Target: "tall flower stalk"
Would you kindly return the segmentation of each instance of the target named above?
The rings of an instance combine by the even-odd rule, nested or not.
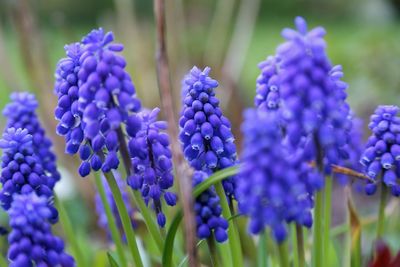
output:
[[[200,171],[210,174],[216,171],[235,165],[237,161],[236,148],[233,135],[231,131],[231,125],[229,120],[223,115],[219,105],[219,101],[215,94],[215,90],[218,86],[218,82],[209,76],[211,69],[207,66],[203,71],[194,66],[184,78],[182,89],[182,98],[183,105],[179,122],[180,130],[179,138],[181,142],[185,158],[194,169]],[[228,202],[232,203],[235,196],[235,191],[236,177],[232,177],[223,181],[221,185],[216,185],[215,188],[221,203],[222,213],[226,220],[232,216],[231,210]],[[243,261],[237,229],[234,222],[230,222],[228,232],[232,258],[233,265],[240,265]],[[215,236],[217,241],[224,241],[224,239]],[[201,234],[199,237],[206,236]]]
[[[136,266],[143,266],[136,242],[131,222],[120,191],[111,171],[119,166],[118,150],[120,141],[118,135],[122,124],[126,127],[128,136],[133,137],[142,125],[135,114],[140,108],[140,102],[135,95],[135,89],[129,74],[124,69],[127,62],[117,53],[123,50],[123,46],[112,42],[114,38],[112,32],[104,33],[102,29],[91,31],[81,42],[66,46],[67,57],[60,60],[57,66],[55,90],[59,99],[55,113],[58,120],[57,132],[66,137],[66,152],[72,154],[78,153],[82,161],[78,171],[82,177],[88,175],[92,169],[96,171],[101,169],[105,176],[114,197],[131,253]]]
[[[321,26],[308,31],[307,24],[303,18],[295,18],[296,29],[284,29],[281,34],[287,41],[277,48],[279,84],[279,92],[281,100],[281,112],[288,143],[295,148],[300,148],[304,151],[303,156],[304,161],[315,161],[320,172],[328,176],[331,172],[331,165],[336,164],[348,156],[344,149],[348,142],[351,123],[349,114],[351,110],[346,102],[346,84],[340,80],[343,75],[341,66],[332,66],[325,50],[326,46],[324,39],[325,31]],[[318,251],[312,254],[315,258],[314,265],[321,266],[324,255],[328,255],[328,243],[329,233],[323,233],[329,231],[330,219],[330,211],[331,179],[321,192],[317,192],[315,198],[315,211],[314,246]],[[326,215],[322,212],[324,207]],[[328,225],[324,229],[323,224]]]
[[[372,116],[369,125],[372,134],[369,138],[360,162],[364,165],[366,174],[371,179],[365,187],[365,191],[369,196],[375,193],[379,184],[381,185],[381,194],[379,206],[379,211],[377,229],[377,239],[381,238],[384,231],[384,210],[386,203],[387,194],[389,190],[393,196],[400,197],[400,186],[397,180],[400,172],[400,118],[397,116],[400,109],[396,106],[378,106]]]

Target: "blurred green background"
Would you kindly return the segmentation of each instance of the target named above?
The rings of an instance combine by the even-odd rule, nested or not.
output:
[[[356,114],[368,122],[368,117],[378,104],[400,104],[400,0],[394,0],[198,0],[166,0],[168,48],[175,98],[179,104],[180,82],[185,72],[193,65],[213,67],[212,76],[220,81],[219,95],[224,109],[233,122],[235,132],[240,140],[241,109],[251,106],[255,92],[255,81],[259,72],[256,64],[275,52],[275,47],[283,41],[279,34],[283,27],[293,27],[293,17],[300,15],[306,18],[310,27],[321,25],[327,29],[328,52],[333,64],[342,64],[345,74],[345,81],[349,83],[349,101]],[[63,154],[64,147],[63,140],[54,133],[55,122],[53,114],[56,98],[53,94],[54,71],[57,61],[64,56],[64,44],[78,41],[93,28],[102,27],[115,33],[116,41],[125,44],[124,54],[128,62],[128,68],[144,106],[151,108],[159,104],[155,65],[155,37],[152,0],[0,0],[0,109],[6,105],[10,91],[27,90],[36,93],[41,105],[40,114],[49,134],[54,141],[63,175],[63,181],[58,187],[59,194],[67,204],[76,230],[99,240],[98,230],[95,226],[95,216],[91,214],[94,190],[92,184],[76,176],[76,161]],[[344,221],[343,190],[337,187],[334,197],[337,206],[333,220],[335,224]],[[375,212],[376,207],[361,196],[356,199],[361,213],[368,214]],[[399,250],[400,240],[393,238],[392,242]],[[393,223],[392,230],[397,231],[400,226]],[[0,126],[4,126],[4,119],[0,118]]]

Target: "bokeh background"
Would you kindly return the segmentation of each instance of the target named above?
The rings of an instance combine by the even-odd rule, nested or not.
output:
[[[255,92],[255,80],[259,73],[257,63],[274,53],[276,46],[283,41],[279,33],[283,27],[292,27],[294,17],[300,15],[306,18],[310,26],[323,25],[327,31],[328,52],[333,64],[342,64],[345,74],[345,81],[349,83],[349,101],[356,115],[364,119],[366,138],[369,133],[367,129],[368,117],[378,104],[400,104],[400,0],[197,0],[167,0],[167,24],[168,46],[175,102],[179,104],[180,82],[184,74],[193,65],[213,67],[212,76],[219,80],[221,85],[218,93],[227,116],[232,120],[238,141],[240,142],[241,109],[252,105]],[[93,28],[102,27],[115,33],[116,40],[125,45],[124,55],[128,62],[128,68],[144,106],[151,108],[160,105],[155,68],[155,37],[152,0],[0,0],[0,109],[8,102],[10,92],[26,90],[35,93],[40,103],[40,115],[48,133],[54,141],[63,178],[57,189],[67,207],[78,236],[84,242],[93,242],[101,245],[89,246],[93,251],[104,243],[104,233],[97,228],[93,205],[94,188],[90,178],[80,179],[76,173],[77,164],[76,159],[64,154],[64,140],[56,136],[53,110],[57,100],[53,94],[54,72],[57,61],[64,56],[64,44],[78,41]],[[357,208],[366,221],[373,219],[370,215],[377,212],[374,200],[354,192]],[[334,224],[338,225],[345,220],[344,196],[343,188],[337,185],[332,199],[335,206]],[[394,233],[400,231],[397,203],[392,201],[389,212],[394,213],[388,223],[388,229]],[[400,249],[400,242],[396,235],[386,235],[394,251]],[[0,117],[0,128],[4,127],[4,119]],[[364,238],[369,239],[367,225]]]

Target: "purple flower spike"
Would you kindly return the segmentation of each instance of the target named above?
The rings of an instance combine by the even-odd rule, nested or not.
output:
[[[322,154],[325,173],[331,173],[330,164],[337,164],[348,156],[344,151],[349,138],[349,133],[351,129],[350,109],[346,101],[346,92],[347,84],[340,80],[343,75],[341,66],[332,66],[325,50],[326,44],[324,39],[325,31],[321,26],[308,31],[306,21],[298,16],[295,21],[297,29],[284,29],[282,35],[287,41],[278,47],[276,58],[280,59],[276,62],[277,66],[268,81],[270,83],[279,83],[280,111],[283,118],[283,126],[287,135],[288,142],[294,147],[302,146],[306,143],[310,143],[308,157],[303,160],[316,160],[318,148]]]
[[[137,113],[140,109],[141,105],[135,94],[135,89],[130,76],[125,70],[126,64],[125,59],[119,54],[123,49],[123,45],[113,43],[114,38],[111,32],[105,33],[100,29],[92,31],[82,39],[81,43],[73,44],[66,47],[67,57],[59,61],[56,72],[56,81],[55,90],[59,99],[56,111],[56,117],[60,122],[57,128],[57,132],[66,137],[66,153],[74,154],[81,150],[81,146],[86,146],[84,153],[80,153],[82,164],[79,169],[79,173],[83,176],[89,175],[91,169],[106,172],[119,167],[119,161],[117,155],[119,147],[117,133],[124,124],[129,137],[135,136],[136,132],[140,127],[135,119]],[[101,154],[106,154],[103,161]]]
[[[52,213],[47,204],[47,199],[43,197],[39,197],[33,193],[22,195],[15,195],[14,200],[8,212],[9,214],[11,231],[8,237],[9,246],[8,253],[8,258],[10,262],[10,267],[41,266],[47,266],[54,267],[58,266],[65,267],[71,267],[75,266],[74,259],[64,251],[64,243],[62,239],[52,234],[50,222],[52,217]]]
[[[400,119],[397,115],[399,110],[398,106],[378,106],[370,119],[369,127],[373,134],[369,138],[360,161],[365,167],[365,172],[374,182],[369,182],[366,186],[365,190],[368,195],[374,194],[380,177],[382,177],[382,182],[384,186],[390,187],[393,196],[399,196],[398,190],[399,186],[397,179],[400,173]]]
[[[180,125],[180,139],[183,149],[185,158],[189,161],[190,165],[196,170],[202,171],[209,173],[235,165],[237,161],[236,149],[229,120],[223,115],[219,105],[219,101],[215,94],[215,89],[218,85],[217,81],[209,77],[210,68],[206,67],[203,71],[194,66],[189,73],[185,76],[182,89],[183,95],[183,106],[179,123]],[[235,189],[235,179],[232,177],[223,181],[224,188],[228,197],[233,197]]]
[[[282,143],[283,139],[279,119],[276,113],[272,113],[261,110],[248,109],[244,114],[245,119],[242,128],[244,139],[242,165],[238,176],[237,195],[241,212],[250,217],[249,231],[254,234],[261,232],[267,226],[271,228],[273,236],[277,242],[283,242],[287,235],[286,223],[295,222],[310,228],[312,224],[311,210],[313,206],[313,195],[316,189],[322,187],[323,180],[320,174],[306,163],[301,161],[298,156]]]
[[[47,177],[47,184],[52,190],[56,182],[60,180],[60,175],[57,169],[56,160],[56,156],[51,149],[52,143],[50,139],[46,135],[45,131],[42,126],[36,113],[38,103],[34,95],[27,92],[21,92],[19,93],[15,92],[10,95],[11,102],[6,105],[3,111],[3,115],[7,117],[7,121],[6,128],[26,129],[31,136],[32,134],[32,145],[34,153],[36,154],[42,166]]]
[[[33,138],[26,129],[22,129],[8,128],[0,141],[0,148],[3,149],[2,162],[2,168],[0,180],[2,187],[0,191],[0,204],[5,210],[9,210],[13,201],[13,196],[16,194],[28,194],[34,191],[37,195],[45,197],[48,201],[48,206],[52,213],[51,222],[54,223],[58,221],[58,213],[52,203],[53,192],[48,185],[48,178],[38,156],[34,153]]]
[[[125,181],[120,177],[119,173],[115,171],[114,176],[121,192],[124,203],[127,208],[133,226],[136,227],[135,221],[134,220],[135,210],[131,204]],[[111,208],[112,213],[116,221],[117,226],[122,234],[123,230],[122,222],[119,215],[117,207],[110,188],[104,176],[102,176],[102,182],[105,189],[106,197],[109,204]],[[107,233],[111,241],[111,233],[109,228],[109,224],[107,218],[103,204],[100,197],[99,193],[96,193],[95,198],[96,211],[98,216],[98,225],[102,228],[107,231]]]
[[[157,215],[158,224],[163,228],[165,224],[165,216],[162,211],[162,197],[168,206],[175,206],[178,197],[173,193],[166,191],[173,186],[172,161],[171,159],[172,155],[169,144],[170,144],[168,136],[164,131],[168,127],[165,121],[157,121],[157,116],[160,110],[156,108],[151,111],[143,111],[138,114],[137,121],[141,121],[142,128],[137,131],[135,136],[129,141],[128,145],[132,163],[134,170],[133,174],[127,180],[129,185],[135,190],[140,190],[144,199],[147,204],[151,203]]]
[[[273,110],[278,109],[280,105],[279,86],[279,78],[278,71],[277,58],[270,56],[265,61],[261,62],[258,66],[261,72],[257,79],[256,95],[254,101],[255,106],[262,109]]]
[[[228,226],[228,222],[221,216],[222,210],[220,204],[220,200],[218,196],[215,191],[214,187],[210,187],[198,197],[196,198],[194,207],[196,214],[197,231],[197,235],[199,239],[204,239],[208,238],[213,234],[217,242],[221,243],[227,240],[228,237],[227,232]],[[193,175],[192,179],[193,186],[197,185],[206,179],[207,179],[208,175],[204,172],[200,171],[195,171]]]

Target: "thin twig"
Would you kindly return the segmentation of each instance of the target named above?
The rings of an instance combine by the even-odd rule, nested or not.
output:
[[[332,164],[331,166],[334,173],[343,174],[357,178],[364,179],[362,180],[367,180],[371,182],[375,182],[375,181],[366,175],[362,173],[355,171],[349,168]]]
[[[171,144],[173,155],[173,160],[176,167],[177,173],[180,179],[179,183],[184,215],[186,249],[189,257],[189,266],[198,266],[196,249],[195,220],[193,205],[192,189],[190,180],[187,176],[188,167],[183,158],[182,152],[178,143],[178,133],[172,97],[172,92],[168,62],[166,42],[165,4],[165,0],[154,0],[154,12],[156,21],[157,35],[157,52],[156,57],[158,82],[162,105],[169,125],[168,130],[172,140]]]
[[[331,164],[332,169],[333,173],[339,174],[343,174],[349,176],[361,179],[362,180],[364,180],[375,183],[376,181],[364,174],[356,171],[352,169],[346,167],[333,164]],[[316,166],[315,162],[311,162],[310,164],[313,168],[314,167]]]

